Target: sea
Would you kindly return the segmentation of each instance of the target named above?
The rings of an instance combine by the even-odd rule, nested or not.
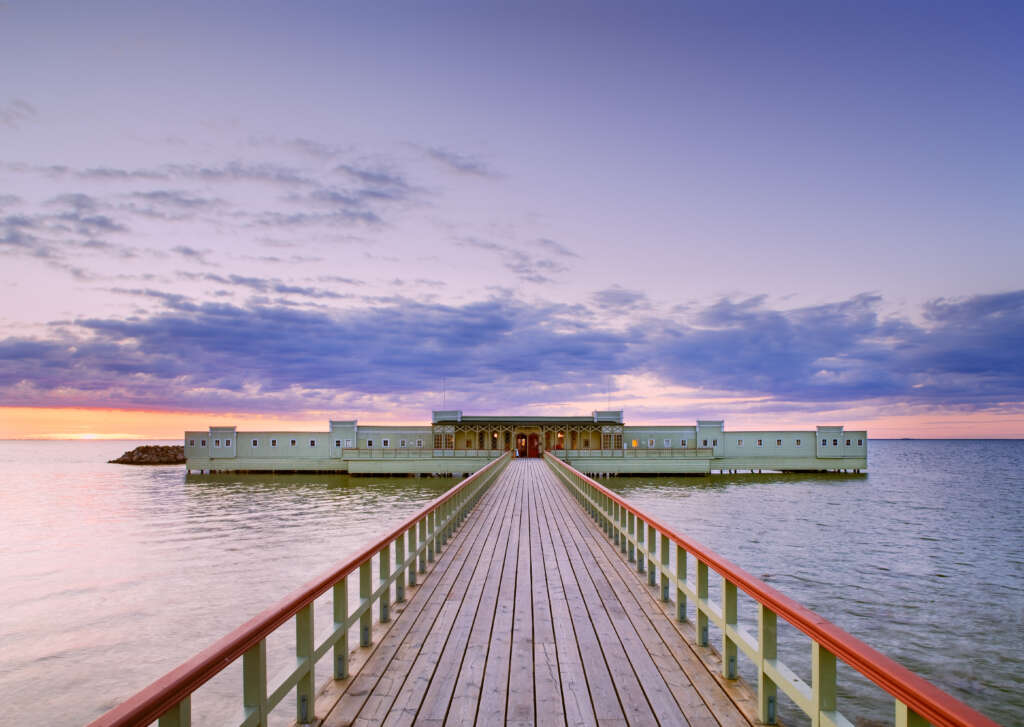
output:
[[[240,624],[390,529],[455,483],[451,478],[359,478],[342,475],[186,475],[180,466],[141,467],[106,464],[138,442],[108,441],[0,441],[0,692],[5,702],[0,725],[35,723],[75,726],[92,720]],[[868,474],[744,474],[703,477],[611,477],[608,486],[679,531],[704,544],[1003,725],[1024,725],[1024,440],[870,440]],[[850,668],[839,665],[840,710],[858,725],[892,724],[892,701]],[[223,724],[239,717],[240,673],[236,664],[202,688],[193,698],[194,724]],[[799,675],[810,678],[810,642],[780,620],[780,657]],[[294,663],[287,625],[269,641],[270,675]],[[740,622],[755,629],[754,604],[741,597]],[[318,634],[330,629],[329,604],[317,604]],[[779,714],[789,725],[804,722],[783,698]],[[275,720],[286,725],[294,713],[285,702]],[[740,675],[751,680],[753,669],[740,658]],[[327,676],[326,658],[317,679]]]

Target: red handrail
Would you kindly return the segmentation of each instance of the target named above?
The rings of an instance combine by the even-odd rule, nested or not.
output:
[[[557,463],[676,543],[748,594],[754,600],[766,606],[894,697],[936,726],[947,727],[1000,727],[997,723],[961,702],[897,662],[874,649],[810,609],[795,601],[703,545],[679,533],[643,512],[615,493],[556,457],[549,457],[548,461]]]
[[[223,637],[92,722],[87,727],[124,727],[150,724],[234,661],[343,578],[353,572],[364,562],[432,511],[450,499],[504,459],[498,457],[437,498],[364,550],[304,585]]]

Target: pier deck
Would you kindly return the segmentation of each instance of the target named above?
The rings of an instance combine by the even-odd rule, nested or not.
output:
[[[725,690],[699,658],[640,577],[570,496],[543,460],[514,459],[492,485],[441,554],[429,576],[409,594],[408,601],[358,672],[336,684],[333,705],[322,711],[324,694],[316,705],[326,727],[378,724],[576,724],[750,725]]]

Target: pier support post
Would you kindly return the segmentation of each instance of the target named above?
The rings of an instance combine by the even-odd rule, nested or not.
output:
[[[759,604],[758,633],[758,681],[757,685],[758,705],[758,720],[765,724],[776,724],[777,696],[777,686],[765,673],[765,662],[777,659],[777,614],[762,604]]]
[[[334,626],[336,630],[341,629],[342,633],[333,648],[334,666],[334,679],[346,679],[348,675],[348,658],[349,654],[348,635],[348,577],[346,576],[333,586],[333,612]]]

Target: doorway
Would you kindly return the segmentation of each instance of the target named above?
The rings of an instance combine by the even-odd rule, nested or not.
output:
[[[527,456],[533,458],[540,457],[539,436],[537,433],[531,433],[528,437],[528,441]]]

